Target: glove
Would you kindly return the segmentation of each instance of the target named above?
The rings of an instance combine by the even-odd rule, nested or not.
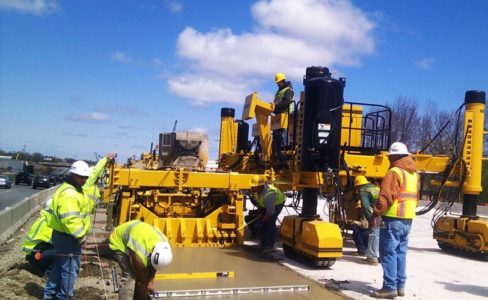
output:
[[[42,258],[42,254],[39,250],[39,252],[37,252],[34,254],[34,258],[36,261],[40,261]]]

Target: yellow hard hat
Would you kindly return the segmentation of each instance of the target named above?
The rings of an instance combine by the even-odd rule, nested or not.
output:
[[[264,185],[265,183],[265,179],[257,175],[254,176],[253,176],[250,182],[251,187],[255,187]]]
[[[284,73],[276,73],[275,76],[275,82],[277,83],[283,80],[286,80],[286,77]]]
[[[362,175],[359,175],[355,177],[355,186],[361,186],[369,183],[369,182],[366,178],[366,177]]]

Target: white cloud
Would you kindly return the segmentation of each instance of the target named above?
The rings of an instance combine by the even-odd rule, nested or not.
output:
[[[124,52],[120,51],[116,51],[111,54],[111,56],[112,60],[127,64],[132,62],[132,57],[128,54]]]
[[[103,113],[97,112],[88,112],[90,113],[86,113],[74,114],[68,117],[69,119],[73,121],[88,122],[106,122],[110,120],[110,119],[109,115]]]
[[[332,68],[339,66],[360,66],[362,57],[374,52],[375,44],[372,34],[375,24],[360,10],[352,5],[350,1],[320,0],[260,0],[250,8],[256,24],[253,31],[235,35],[230,28],[218,28],[208,32],[200,32],[191,27],[187,27],[180,33],[177,43],[177,54],[190,63],[190,71],[167,80],[170,90],[175,94],[189,99],[196,104],[202,104],[219,101],[242,103],[243,97],[251,92],[250,87],[255,87],[265,82],[272,82],[272,75],[278,71],[286,73],[289,79],[300,81],[307,66],[320,65]]]
[[[183,10],[183,6],[181,1],[175,0],[167,0],[166,3],[167,6],[170,12],[176,14],[174,13],[179,13]]]
[[[58,1],[56,0],[0,0],[0,9],[12,10],[24,13],[32,14],[37,15],[42,15],[54,12],[59,8]]]
[[[427,70],[431,69],[435,62],[436,62],[434,58],[424,58],[415,62],[416,67],[422,70]]]

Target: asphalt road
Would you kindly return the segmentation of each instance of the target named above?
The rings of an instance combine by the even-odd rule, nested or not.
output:
[[[41,189],[35,189],[37,190],[32,189],[32,186],[28,185],[16,185],[12,184],[11,189],[0,189],[0,211],[6,208],[6,207],[10,207],[14,205],[24,199],[41,191]]]

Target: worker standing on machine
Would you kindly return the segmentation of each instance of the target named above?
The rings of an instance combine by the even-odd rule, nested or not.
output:
[[[274,103],[274,108],[273,113],[276,115],[282,113],[286,113],[290,114],[292,111],[292,103],[294,95],[294,91],[291,82],[286,80],[285,74],[281,73],[275,73],[275,81],[278,87],[273,103]],[[286,164],[282,161],[281,152],[282,148],[286,143],[287,132],[285,132],[285,129],[277,129],[273,131],[273,135],[272,146],[274,159],[277,164],[276,166],[280,168]]]
[[[372,222],[372,218],[373,210],[375,204],[379,197],[380,189],[373,184],[368,181],[365,176],[360,175],[355,177],[355,185],[359,195],[359,200],[361,204],[363,217],[368,221],[368,240],[367,247],[366,258],[362,259],[361,263],[376,265],[379,263],[379,231],[380,229],[378,225],[373,226]]]
[[[71,166],[68,172],[68,177],[64,183],[57,189],[53,197],[53,201],[49,208],[50,215],[48,219],[48,226],[53,229],[52,238],[52,242],[55,249],[55,255],[52,269],[44,289],[43,299],[72,299],[74,287],[80,265],[80,259],[83,242],[84,243],[86,234],[91,225],[86,220],[84,216],[89,213],[86,199],[83,193],[82,187],[90,174],[89,165],[83,161],[76,161]]]
[[[122,275],[121,286],[119,290],[119,299],[124,300],[138,299],[137,300],[151,299],[150,293],[154,293],[153,283],[156,272],[171,263],[172,259],[172,251],[168,239],[156,227],[138,220],[132,220],[116,227],[111,234],[109,240],[109,246],[114,252],[114,256],[119,265],[122,270]]]
[[[36,275],[43,277],[45,273],[49,276],[54,258],[55,250],[51,240],[52,234],[52,229],[47,225],[49,214],[48,209],[53,199],[48,199],[45,204],[45,209],[40,212],[40,215],[31,226],[26,237],[25,238],[22,245],[22,249],[26,254],[25,258],[34,269],[36,271]]]
[[[372,297],[392,299],[397,296],[405,296],[406,270],[406,256],[408,248],[408,238],[413,220],[415,216],[415,211],[418,200],[418,176],[415,163],[409,153],[406,145],[399,142],[395,142],[390,147],[388,154],[388,158],[390,162],[390,168],[386,174],[382,181],[379,199],[375,205],[373,212],[373,224],[377,225],[379,216],[381,216],[380,241],[380,251],[381,263],[383,270],[383,281],[382,288],[372,294]]]
[[[275,114],[287,112],[290,112],[290,104],[292,103],[294,95],[294,91],[291,82],[286,80],[285,74],[281,73],[275,73],[275,81],[278,87],[278,90],[275,95],[274,102],[274,112]]]
[[[266,254],[268,254],[274,251],[274,244],[278,231],[276,225],[277,219],[283,208],[286,199],[284,194],[277,188],[265,182],[263,178],[256,175],[252,177],[251,182],[250,182],[252,194],[259,208],[259,213],[257,218],[257,222],[261,222],[261,241],[259,246],[261,251]]]

